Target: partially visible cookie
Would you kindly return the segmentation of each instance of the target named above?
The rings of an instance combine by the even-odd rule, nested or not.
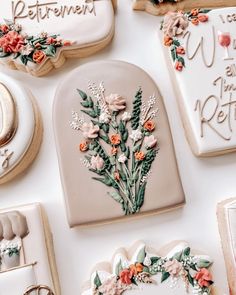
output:
[[[111,263],[105,262],[97,264],[92,271],[91,278],[85,285],[81,295],[119,295],[123,294],[144,295],[156,295],[154,294],[168,295],[203,294],[205,295],[214,293],[212,286],[213,284],[213,278],[209,269],[212,265],[212,261],[209,256],[193,254],[187,242],[177,241],[169,244],[158,251],[147,247],[144,243],[138,242],[128,250],[122,248],[116,251]]]
[[[200,0],[196,1],[190,0],[133,0],[133,9],[136,10],[146,11],[147,12],[154,15],[161,15],[165,14],[170,11],[174,11],[183,10],[187,11],[196,8],[206,7],[210,8],[217,7],[223,7],[236,5],[234,0],[225,1],[219,0]]]
[[[81,58],[92,54],[100,50],[109,44],[113,37],[114,33],[114,12],[116,8],[116,0],[70,0],[46,1],[26,0],[22,1],[16,0],[6,0],[1,4],[0,21],[0,63],[6,65],[11,68],[27,72],[35,76],[41,76],[45,75],[54,68],[58,68],[62,66],[67,58]]]
[[[42,139],[43,130],[40,112],[32,95],[28,90],[19,83],[10,77],[0,73],[0,116],[1,120],[0,127],[0,184],[10,181],[25,170],[33,161],[38,153]]]
[[[230,291],[232,295],[236,294],[236,279],[235,281],[236,275],[236,199],[232,198],[224,201],[218,204],[218,208],[217,212],[218,216],[218,222],[221,238],[224,255],[226,266]]]
[[[55,258],[54,257],[52,237],[44,210],[39,204],[31,204],[0,211],[0,256],[1,260],[0,267],[0,278],[1,294],[16,295],[30,295],[37,294],[60,295],[60,288],[56,268]]]

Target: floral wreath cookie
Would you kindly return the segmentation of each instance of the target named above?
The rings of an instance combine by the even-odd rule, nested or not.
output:
[[[45,75],[54,68],[60,68],[67,58],[77,58],[86,56],[92,54],[106,46],[112,39],[114,32],[114,13],[116,0],[71,0],[68,5],[68,1],[60,0],[48,3],[44,0],[37,1],[29,0],[5,0],[1,7],[0,20],[0,63],[8,66],[11,68],[28,72],[33,75],[38,76]]]
[[[167,61],[168,68],[172,76],[177,96],[179,108],[186,133],[187,138],[193,151],[196,156],[215,156],[234,151],[236,150],[236,120],[233,114],[236,102],[235,91],[236,87],[235,80],[235,60],[236,56],[235,45],[235,19],[236,7],[210,10],[199,8],[186,12],[181,11],[175,12],[170,12],[166,14],[162,23],[160,33],[160,37],[163,43],[163,48]]]
[[[31,93],[19,83],[11,78],[3,74],[0,74],[0,116],[2,119],[2,125],[0,131],[0,184],[10,181],[28,168],[38,154],[42,139],[43,129],[41,120],[41,116],[36,103]]]
[[[186,242],[174,242],[166,246],[158,253],[154,250],[148,248],[143,242],[138,242],[129,250],[122,248],[117,251],[113,257],[111,264],[105,262],[96,265],[92,273],[90,281],[84,287],[81,295],[117,295],[126,294],[145,295],[160,294],[164,295],[171,294],[197,294],[202,295],[213,294],[213,277],[210,270],[212,262],[209,256],[203,255],[194,255]]]
[[[16,295],[31,295],[35,294],[46,295],[60,295],[60,290],[52,246],[51,234],[47,224],[47,220],[44,212],[42,208],[39,204],[31,204],[22,206],[8,210],[0,210],[0,279],[1,291],[3,294]],[[34,244],[37,240],[37,245]]]
[[[182,10],[186,11],[190,10],[194,8],[208,7],[212,8],[213,7],[219,7],[234,6],[236,1],[232,0],[222,2],[221,0],[200,0],[196,1],[190,0],[133,0],[133,9],[136,10],[146,11],[147,12],[154,15],[163,15],[167,13],[167,12],[174,11]]]
[[[169,126],[162,99],[156,86],[148,75],[140,69],[130,64],[116,61],[101,61],[82,66],[69,75],[57,90],[53,113],[57,147],[63,185],[66,199],[69,222],[71,226],[109,221],[127,216],[147,214],[181,206],[184,201],[183,193],[178,173]],[[169,174],[174,185],[169,185]],[[90,191],[87,195],[88,186]]]

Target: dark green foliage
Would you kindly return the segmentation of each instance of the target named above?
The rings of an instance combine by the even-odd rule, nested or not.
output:
[[[133,108],[131,120],[131,126],[133,130],[134,130],[138,129],[139,125],[141,112],[142,100],[142,91],[140,87],[136,94],[133,103]]]
[[[149,171],[150,171],[151,167],[152,164],[155,159],[158,152],[158,150],[153,149],[148,151],[144,160],[142,164],[141,173],[141,179],[144,175],[145,177]]]

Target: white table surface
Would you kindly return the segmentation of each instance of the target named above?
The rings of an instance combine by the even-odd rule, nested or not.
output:
[[[187,240],[193,248],[203,251],[210,255],[215,261],[213,269],[214,279],[219,290],[219,295],[228,294],[226,274],[217,223],[216,214],[216,206],[217,202],[236,195],[235,173],[236,169],[236,153],[208,159],[198,159],[193,155],[185,138],[172,85],[165,64],[157,35],[160,18],[141,12],[133,12],[131,8],[131,0],[119,0],[119,5],[116,17],[116,33],[113,42],[103,51],[89,58],[81,60],[70,60],[61,69],[52,72],[45,78],[36,78],[25,74],[0,67],[1,70],[18,80],[28,85],[37,100],[42,113],[45,130],[43,144],[39,155],[31,168],[23,175],[10,183],[0,187],[0,208],[26,203],[39,202],[43,203],[46,208],[54,237],[55,250],[62,291],[62,295],[80,294],[79,290],[84,282],[89,278],[90,271],[96,262],[110,259],[116,249],[121,246],[131,246],[135,241],[140,239],[157,248],[173,240]],[[117,59],[131,62],[141,67],[151,75],[158,85],[164,98],[173,135],[178,163],[187,202],[185,208],[160,215],[129,222],[83,229],[69,229],[66,218],[65,209],[53,134],[52,119],[52,106],[57,85],[71,70],[82,64],[97,59]]]

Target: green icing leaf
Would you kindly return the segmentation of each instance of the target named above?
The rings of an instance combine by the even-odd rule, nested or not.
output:
[[[190,275],[189,271],[187,275],[190,285],[191,284],[194,288],[194,278]]]
[[[175,253],[172,258],[175,259],[180,262],[182,259],[182,257],[183,251],[182,251]]]
[[[109,177],[101,178],[95,177],[93,177],[91,178],[102,183],[108,186],[112,186],[112,181]]]
[[[118,192],[109,192],[109,194],[113,199],[119,203],[123,203],[124,202],[122,198]]]
[[[121,258],[119,262],[116,266],[115,269],[115,273],[118,277],[119,275],[123,269],[122,264]]]
[[[197,267],[200,268],[209,268],[212,264],[213,263],[209,261],[204,259],[200,259],[197,263]]]
[[[89,102],[88,101],[84,101],[80,103],[83,107],[88,108],[89,108]]]
[[[151,257],[150,260],[151,258],[151,263],[152,265],[160,260],[160,257]]]
[[[87,94],[81,90],[79,89],[77,89],[77,90],[79,94],[83,100],[87,100]]]
[[[189,256],[190,255],[190,251],[191,251],[190,247],[187,247],[186,250],[185,248],[183,252],[185,256]]]
[[[56,52],[56,50],[55,46],[51,45],[48,45],[44,51],[46,55],[47,56],[51,56],[51,57],[55,56]]]
[[[146,254],[145,247],[146,249],[145,245],[139,252],[137,256],[137,263],[143,263],[146,256]]]
[[[97,113],[95,111],[91,110],[92,111],[86,110],[82,110],[80,111],[88,115],[93,118],[97,118]]]
[[[161,283],[162,283],[170,277],[170,274],[167,272],[163,272],[162,275],[161,279]]]
[[[178,61],[182,63],[185,68],[185,62],[184,58],[180,57],[178,57]]]
[[[99,288],[102,284],[102,283],[98,274],[97,272],[96,275],[94,279],[94,285],[97,287],[95,288]]]

